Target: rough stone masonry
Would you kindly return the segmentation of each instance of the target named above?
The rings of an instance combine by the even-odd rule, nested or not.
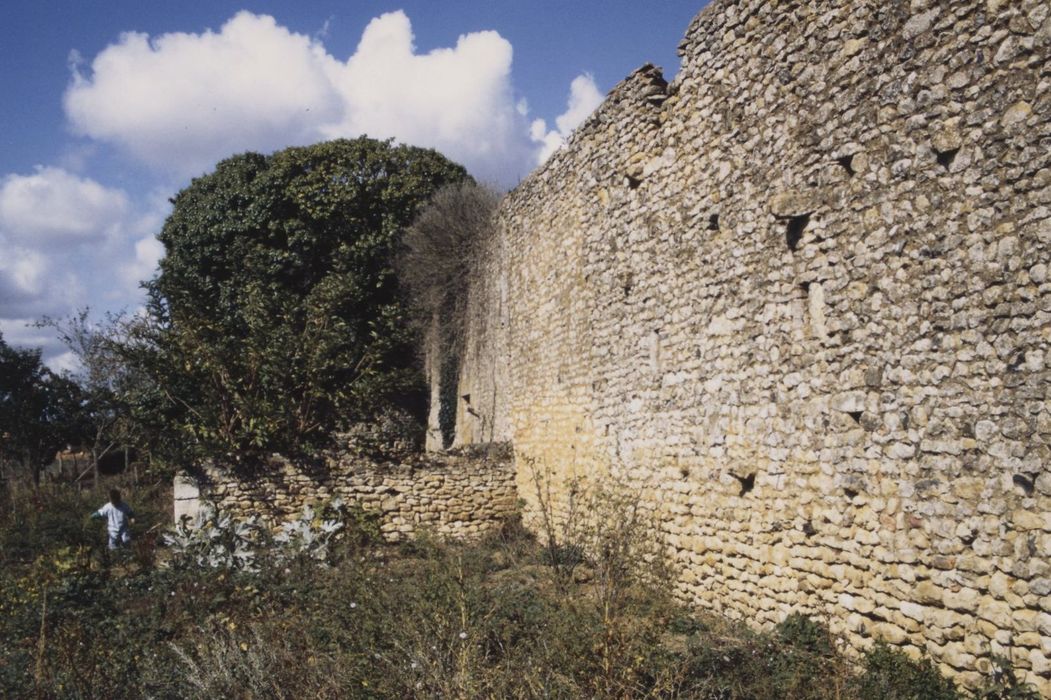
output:
[[[682,70],[670,85],[655,67],[644,66],[620,84],[567,144],[505,199],[478,278],[472,280],[470,325],[456,390],[433,394],[457,397],[456,443],[512,441],[519,493],[535,512],[534,470],[553,483],[557,510],[575,479],[610,480],[637,491],[663,522],[662,535],[681,570],[680,592],[700,606],[769,625],[795,610],[819,616],[858,650],[881,638],[913,652],[924,650],[966,684],[988,671],[991,654],[1004,654],[1051,698],[1051,279],[1051,14],[1047,0],[716,0],[694,19],[681,45]]]
[[[315,464],[291,461],[275,454],[255,476],[247,478],[215,465],[201,465],[192,473],[177,474],[174,484],[174,516],[177,523],[183,516],[196,517],[204,499],[239,520],[257,516],[270,525],[297,518],[307,505],[319,505],[339,498],[377,516],[381,536],[388,542],[404,541],[425,532],[456,539],[478,538],[500,528],[517,510],[515,478],[505,449],[494,448],[463,454],[378,456],[360,451],[351,443],[330,450]]]

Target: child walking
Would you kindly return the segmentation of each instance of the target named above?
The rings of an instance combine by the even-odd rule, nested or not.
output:
[[[110,501],[91,515],[92,519],[106,519],[108,532],[108,549],[113,550],[129,544],[131,539],[129,525],[134,522],[134,514],[130,506],[123,502],[119,490],[113,489],[110,493]]]

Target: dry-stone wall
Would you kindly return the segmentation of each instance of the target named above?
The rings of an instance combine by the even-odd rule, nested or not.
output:
[[[681,593],[699,605],[768,625],[795,610],[822,616],[857,649],[880,637],[915,652],[923,649],[966,682],[975,682],[995,652],[1006,656],[1051,695],[1051,281],[1051,14],[1046,0],[807,0],[716,0],[696,17],[680,47],[682,70],[670,85],[649,65],[621,83],[564,148],[506,198],[491,251],[473,288],[471,326],[459,379],[458,442],[487,439],[487,425],[514,444],[519,492],[536,507],[530,474],[536,469],[558,489],[574,479],[610,479],[638,491],[663,521],[663,536],[682,570]]]
[[[319,464],[296,463],[275,456],[259,475],[251,478],[234,478],[230,472],[206,467],[194,475],[180,474],[175,481],[175,517],[194,516],[203,499],[215,503],[222,511],[243,519],[256,515],[273,524],[297,517],[306,505],[323,503],[338,497],[379,516],[382,536],[392,542],[408,539],[424,530],[441,536],[463,539],[479,537],[499,527],[517,508],[514,473],[506,450],[493,449],[471,455],[410,455],[395,461],[378,461],[353,450],[335,453]]]

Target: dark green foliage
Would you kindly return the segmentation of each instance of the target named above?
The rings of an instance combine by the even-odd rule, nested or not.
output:
[[[41,469],[52,460],[57,451],[66,445],[77,440],[84,432],[81,392],[75,383],[50,371],[42,362],[40,350],[20,350],[10,347],[0,334],[0,460],[15,464],[38,481]]]
[[[951,681],[942,676],[929,658],[923,658],[917,661],[881,642],[876,645],[865,657],[863,672],[856,684],[858,696],[864,700],[957,700],[961,697]]]
[[[808,653],[820,656],[832,656],[834,652],[832,641],[829,634],[828,629],[807,617],[797,612],[793,612],[777,625],[775,632],[781,641],[786,645]]]
[[[159,389],[160,423],[201,454],[236,462],[250,455],[273,451],[291,453],[317,446],[342,423],[364,419],[392,401],[406,400],[421,387],[411,337],[393,269],[393,255],[401,230],[413,220],[419,208],[441,186],[466,179],[465,171],[433,151],[359,138],[284,150],[273,155],[245,154],[221,162],[213,173],[195,180],[173,200],[175,206],[159,237],[167,250],[156,279],[149,283],[151,326],[139,357]]]
[[[993,672],[987,683],[975,695],[975,700],[1040,700],[1040,696],[1033,687],[1021,681],[1010,664],[1010,660],[1000,655],[993,655],[991,660],[993,664]]]
[[[120,448],[134,447],[139,455],[149,454],[152,440],[134,418],[134,404],[142,393],[149,390],[148,381],[125,357],[132,333],[142,321],[124,314],[107,314],[93,321],[89,309],[85,308],[65,319],[44,318],[35,325],[53,330],[76,360],[77,369],[63,375],[78,386],[81,398],[80,419],[83,429],[76,446],[90,453],[97,476],[98,465],[108,455],[113,456]]]

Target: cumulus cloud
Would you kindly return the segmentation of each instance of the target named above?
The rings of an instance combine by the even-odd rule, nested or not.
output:
[[[248,149],[269,149],[290,143],[305,143],[315,138],[317,125],[338,117],[340,105],[326,74],[333,60],[316,41],[278,26],[273,18],[241,12],[228,21],[218,33],[207,31],[201,34],[171,33],[152,39],[143,33],[127,32],[93,59],[89,77],[74,66],[72,82],[65,95],[65,111],[76,132],[119,145],[148,164],[184,175],[198,174],[221,157]]]
[[[418,53],[409,18],[400,11],[382,15],[369,22],[353,55],[343,62],[326,52],[323,31],[312,37],[289,31],[272,18],[241,11],[216,32],[164,34],[153,38],[141,33],[127,33],[96,56],[87,69],[78,61],[72,61],[73,79],[65,95],[65,113],[76,132],[115,145],[153,167],[182,176],[199,174],[223,157],[245,150],[267,151],[286,146],[364,134],[437,149],[468,166],[475,176],[510,185],[536,165],[538,152],[569,133],[581,110],[591,111],[597,91],[590,77],[582,76],[573,82],[569,110],[556,120],[554,135],[533,132],[514,92],[511,74],[513,51],[509,42],[493,30],[463,34],[453,47]]]
[[[81,266],[94,250],[103,249],[123,234],[130,207],[128,197],[123,191],[106,187],[90,179],[77,176],[59,168],[38,168],[34,173],[27,175],[12,174],[0,179],[0,319],[22,318],[62,312],[83,297],[85,288],[80,279]]]
[[[37,327],[35,322],[31,317],[16,319],[0,319],[0,331],[5,343],[16,347],[36,349],[42,350],[42,356],[46,364],[53,370],[60,372],[75,369],[76,361],[73,355],[50,330]]]
[[[148,197],[141,214],[128,225],[128,233],[120,249],[115,256],[118,260],[118,275],[124,284],[123,289],[114,289],[110,296],[136,296],[142,282],[152,278],[164,253],[163,244],[156,238],[172,208],[168,197],[162,190],[154,190]]]
[[[124,219],[129,207],[128,198],[122,191],[107,188],[92,180],[74,175],[61,168],[39,168],[31,175],[10,175],[0,180],[0,233],[13,241],[32,246],[89,242],[114,232]]]
[[[75,272],[58,264],[42,252],[11,245],[0,237],[0,319],[12,319],[37,317],[42,315],[60,313],[76,304],[78,299],[83,299],[84,288]]]
[[[466,164],[476,176],[507,181],[529,171],[532,145],[526,137],[526,124],[517,109],[511,81],[512,45],[494,31],[483,31],[460,36],[454,48],[438,49],[426,54],[416,53],[410,21],[403,12],[384,14],[369,23],[353,56],[346,63],[335,66],[330,75],[344,105],[343,119],[321,128],[325,137],[350,136],[364,133],[381,138],[393,137],[403,142],[434,147],[455,160]]]
[[[30,175],[11,174],[0,179],[0,328],[9,339],[34,344],[48,333],[26,334],[27,321],[44,315],[61,316],[102,299],[122,305],[135,303],[139,298],[138,281],[150,276],[162,252],[160,244],[150,236],[158,230],[169,205],[153,203],[145,212],[136,212],[125,192],[57,168],[39,168]],[[57,357],[57,348],[45,343],[47,353]]]
[[[48,265],[43,255],[9,245],[4,245],[4,253],[0,258],[0,315],[21,315],[42,293]]]
[[[544,162],[597,107],[603,100],[603,96],[590,73],[578,76],[572,81],[566,111],[555,119],[555,129],[549,131],[545,119],[535,119],[530,126],[531,139],[541,145],[537,158],[540,163]]]
[[[120,270],[121,275],[127,285],[136,287],[142,282],[151,278],[157,269],[158,264],[164,253],[163,245],[154,236],[146,236],[135,241],[133,245],[134,257],[121,265]]]

